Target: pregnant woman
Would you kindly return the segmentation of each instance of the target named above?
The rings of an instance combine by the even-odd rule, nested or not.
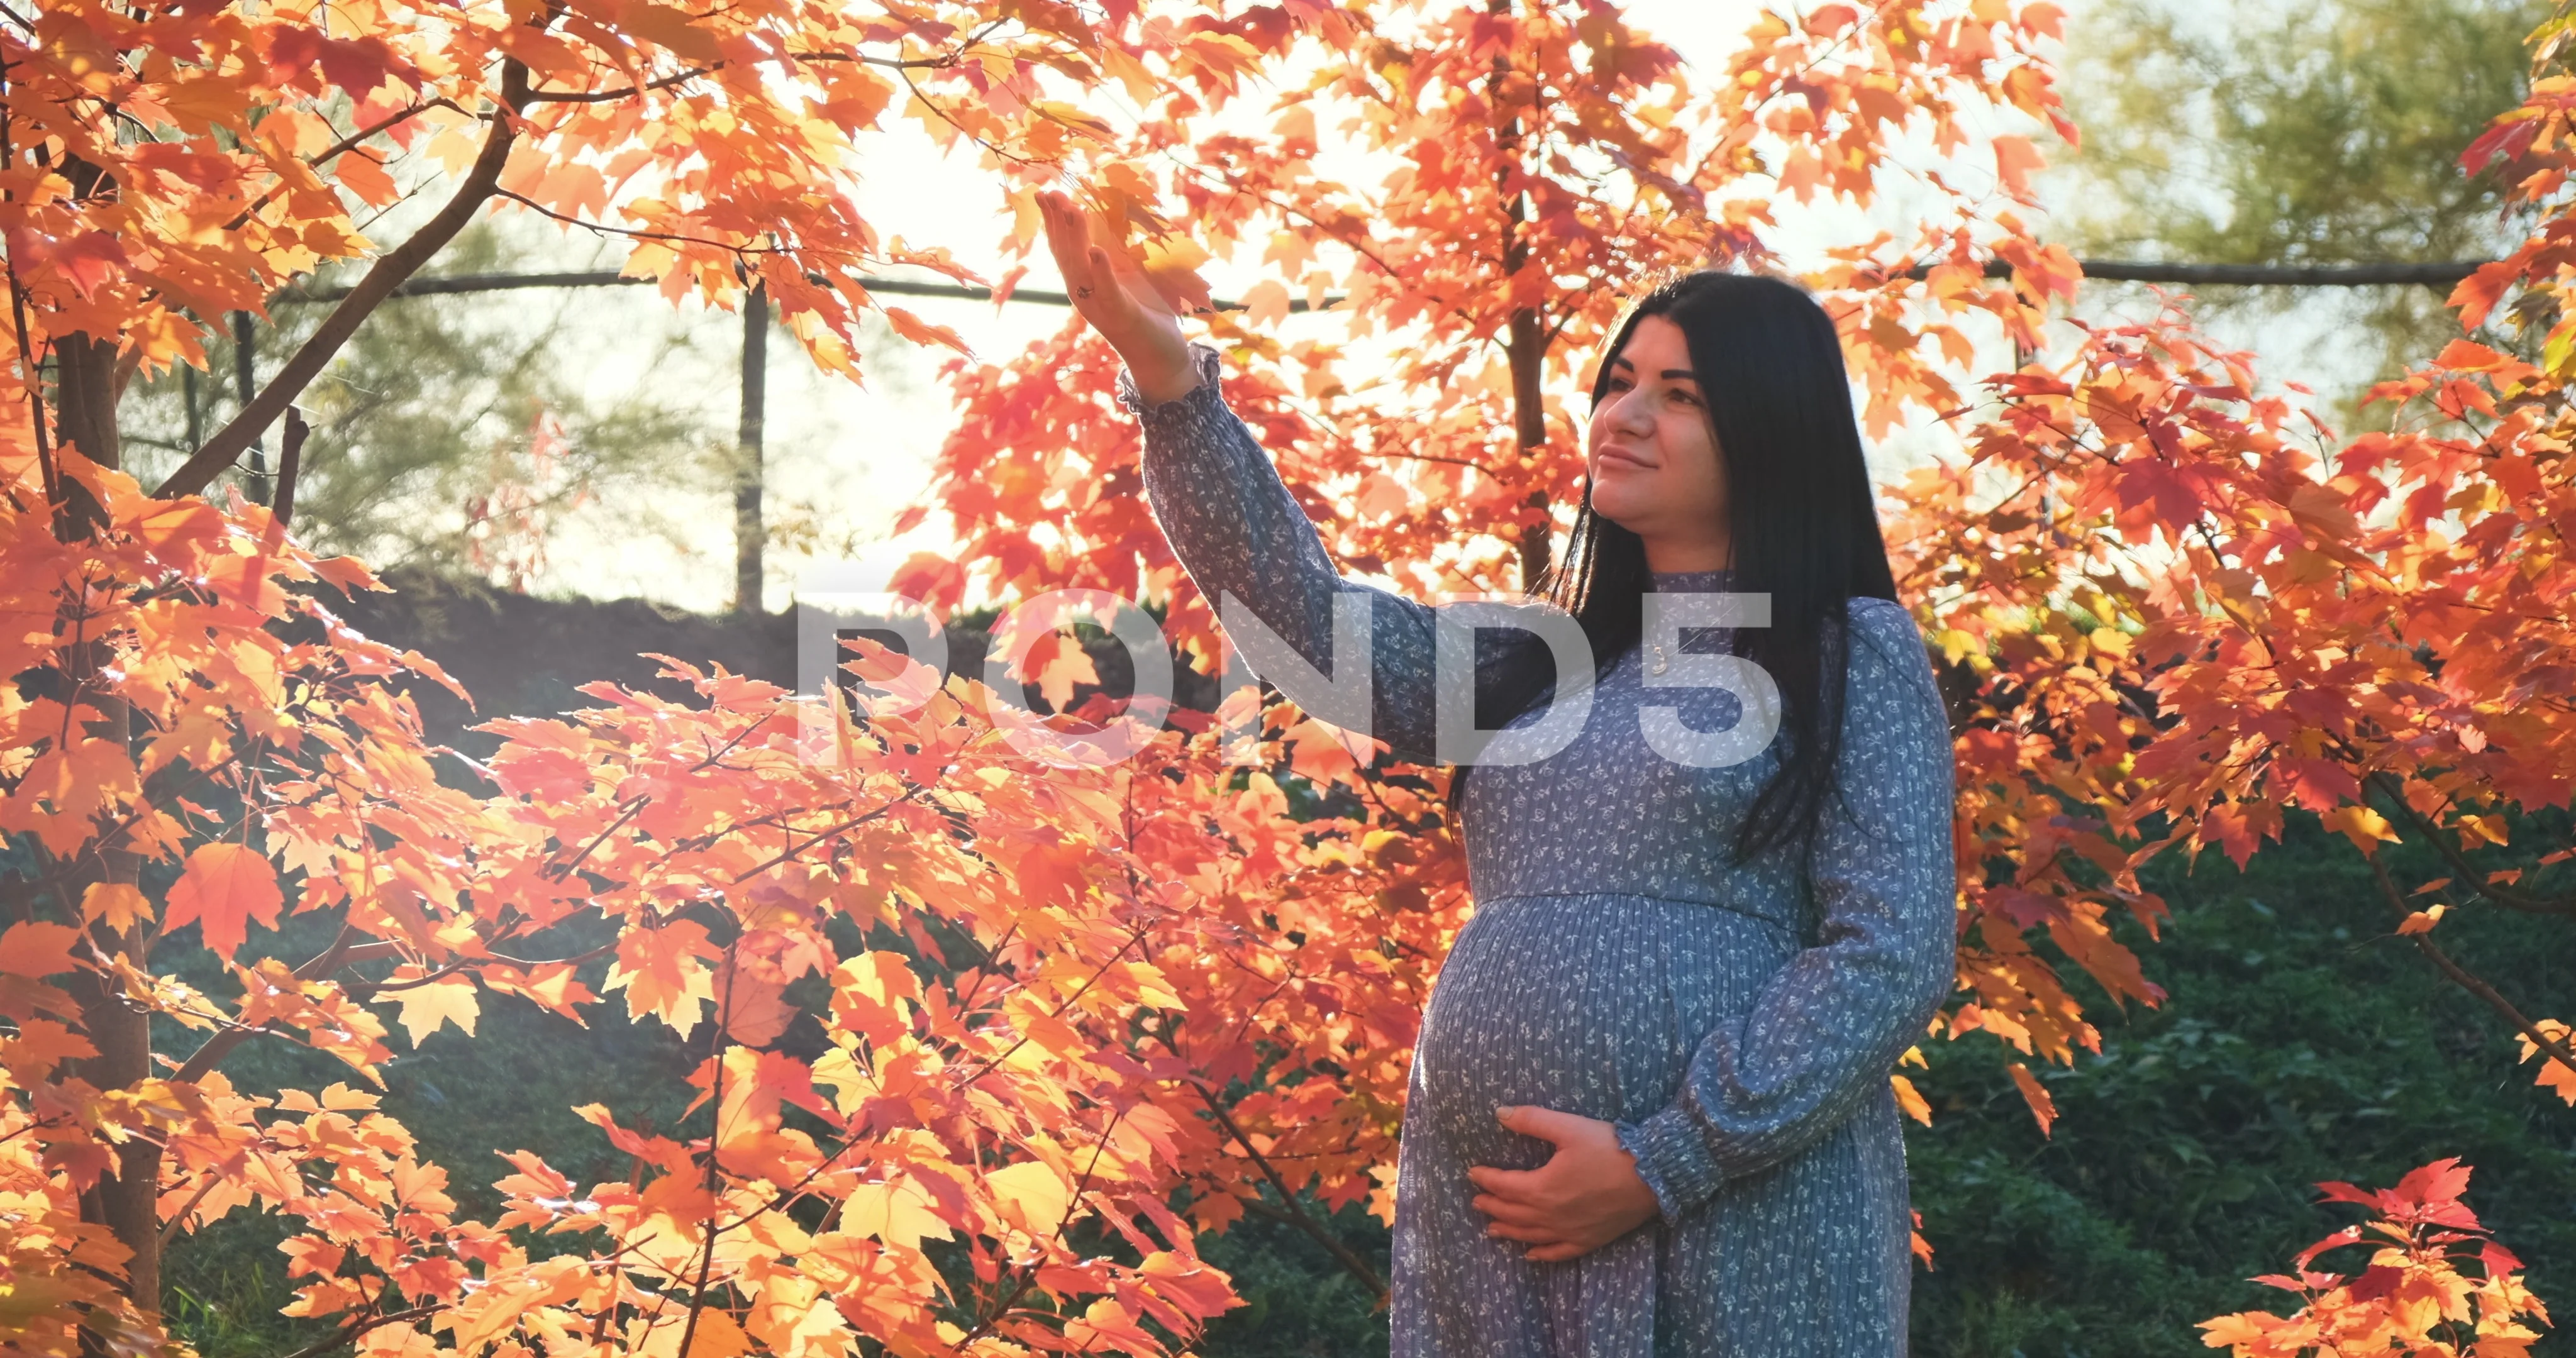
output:
[[[1585,502],[1540,596],[1580,622],[1598,669],[1564,677],[1569,704],[1591,703],[1578,734],[1544,758],[1460,765],[1452,781],[1476,909],[1436,982],[1412,1063],[1398,1166],[1391,1319],[1398,1358],[1901,1355],[1906,1349],[1910,1219],[1903,1142],[1888,1074],[1952,989],[1955,918],[1952,745],[1922,640],[1895,596],[1833,323],[1802,290],[1779,280],[1699,272],[1653,290],[1636,303],[1603,357],[1590,408]],[[1175,317],[1123,258],[1091,245],[1080,210],[1052,194],[1044,204],[1049,243],[1078,308],[1127,363],[1125,401],[1143,423],[1146,495],[1177,556],[1209,600],[1231,594],[1321,673],[1372,663],[1374,734],[1409,762],[1435,760],[1438,609],[1339,577],[1275,469],[1221,398],[1215,351],[1185,344]],[[1560,699],[1550,653],[1530,642],[1474,667],[1482,726],[1530,727]],[[1768,626],[1672,628],[1680,594],[1767,594]],[[1335,598],[1357,594],[1370,612],[1369,655],[1333,655]],[[1727,686],[1675,686],[1714,667],[1739,677]]]

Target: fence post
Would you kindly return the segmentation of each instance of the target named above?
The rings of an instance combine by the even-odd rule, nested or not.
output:
[[[748,616],[761,610],[764,575],[765,530],[762,507],[765,406],[766,338],[770,322],[765,281],[755,284],[744,301],[740,386],[740,413],[735,489],[735,513],[737,546],[735,612]]]

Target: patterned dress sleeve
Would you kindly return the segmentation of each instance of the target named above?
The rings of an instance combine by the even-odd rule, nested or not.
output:
[[[1219,356],[1204,344],[1189,347],[1200,383],[1179,399],[1147,405],[1136,392],[1130,375],[1121,373],[1119,401],[1138,416],[1143,430],[1142,476],[1151,509],[1182,565],[1214,609],[1230,594],[1325,678],[1338,677],[1344,658],[1334,655],[1334,599],[1354,594],[1366,602],[1372,666],[1372,734],[1408,763],[1431,763],[1435,757],[1435,667],[1438,609],[1337,575],[1319,537],[1248,428],[1226,405],[1218,388]],[[1304,688],[1295,676],[1263,675],[1300,706],[1316,711],[1321,694]]]
[[[1884,1087],[1898,1057],[1915,1042],[1953,987],[1955,971],[1954,758],[1946,716],[1918,630],[1905,609],[1884,599],[1851,600],[1843,744],[1837,770],[1842,803],[1829,800],[1808,861],[1821,922],[1816,945],[1803,949],[1766,985],[1751,1009],[1706,1036],[1693,1054],[1680,1094],[1671,1105],[1615,1132],[1656,1197],[1663,1220],[1674,1223],[1711,1199],[1724,1182],[1768,1168],[1821,1139]]]

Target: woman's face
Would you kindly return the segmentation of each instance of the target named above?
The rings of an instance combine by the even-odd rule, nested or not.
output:
[[[1682,329],[1664,316],[1642,318],[1619,353],[1611,359],[1608,379],[1586,433],[1591,505],[1597,513],[1641,536],[1652,571],[1712,570],[1729,564],[1726,475],[1714,432]]]

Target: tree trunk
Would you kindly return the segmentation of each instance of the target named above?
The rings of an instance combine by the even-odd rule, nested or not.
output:
[[[54,395],[56,447],[74,451],[106,469],[121,467],[121,442],[117,428],[114,389],[115,342],[77,333],[52,336],[50,346],[56,361],[57,386]],[[104,511],[76,481],[66,478],[64,487],[70,510],[67,532],[70,539],[86,538],[103,519]]]
[[[1506,348],[1512,387],[1516,447],[1527,458],[1543,452],[1547,441],[1542,382],[1542,366],[1547,347],[1536,312],[1522,308],[1511,315]],[[1550,563],[1552,526],[1545,512],[1549,501],[1544,490],[1533,490],[1524,503],[1542,512],[1537,521],[1522,528],[1518,541],[1522,589],[1535,593]]]
[[[1541,376],[1548,345],[1538,312],[1525,307],[1515,309],[1508,318],[1505,345],[1512,390],[1515,446],[1525,461],[1541,455],[1547,441]],[[1523,152],[1524,126],[1516,114],[1497,127],[1497,151],[1509,162],[1495,170],[1497,188],[1504,194],[1504,244],[1502,262],[1508,280],[1528,264],[1529,248],[1522,232],[1530,212],[1526,195],[1510,191],[1511,182]],[[1534,489],[1522,503],[1539,512],[1535,522],[1523,527],[1517,540],[1523,591],[1536,592],[1551,560],[1551,528],[1545,489]],[[1487,91],[1497,109],[1504,107],[1510,64],[1506,55],[1494,56]],[[1488,13],[1498,16],[1511,14],[1514,0],[1488,0]]]
[[[102,1178],[80,1197],[82,1220],[107,1227],[128,1251],[126,1291],[141,1312],[158,1313],[161,1282],[160,1229],[157,1206],[163,1154],[159,1144],[137,1137],[118,1147],[114,1176]],[[100,1054],[79,1063],[79,1076],[102,1090],[132,1088],[151,1075],[149,1016],[125,1005],[120,992],[96,976],[84,974],[76,991],[86,1035]],[[133,884],[135,863],[132,853],[117,853],[85,880]],[[135,938],[100,927],[92,931],[99,948],[119,952],[140,966],[143,959]],[[113,724],[122,728],[125,714],[120,709]]]
[[[116,1171],[81,1195],[82,1220],[107,1227],[129,1251],[127,1292],[142,1311],[158,1312],[160,1291],[158,1193],[162,1154],[158,1146],[137,1137],[118,1148]],[[57,359],[56,424],[58,444],[107,469],[122,464],[115,395],[116,342],[70,333],[51,341]],[[74,993],[80,1005],[85,1033],[99,1054],[79,1063],[79,1076],[101,1090],[131,1088],[151,1075],[149,1017],[124,1004],[120,991],[94,974],[79,975]],[[112,849],[94,856],[66,887],[68,902],[75,910],[88,885],[132,885],[136,878],[137,856],[128,850]],[[123,741],[131,736],[131,713],[122,701],[93,691],[83,700],[101,715],[87,726],[91,737]],[[98,949],[145,967],[149,949],[139,938],[101,926],[92,931]],[[70,680],[86,686],[110,657],[96,640],[68,655]],[[68,531],[82,538],[104,526],[103,508],[76,490]]]
[[[236,310],[231,315],[238,409],[247,409],[256,397],[256,332],[254,318],[249,312]],[[247,497],[254,503],[268,505],[269,497],[263,448],[255,435],[247,451],[249,463]],[[191,455],[203,441],[192,432],[191,439]]]

